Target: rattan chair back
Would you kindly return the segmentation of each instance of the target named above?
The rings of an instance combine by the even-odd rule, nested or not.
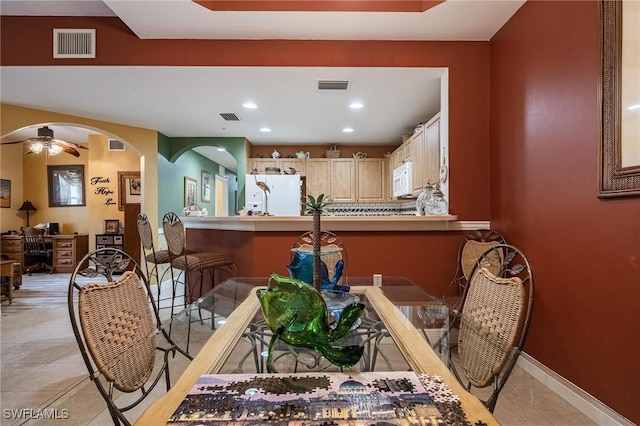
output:
[[[493,384],[493,394],[484,402],[492,412],[499,394],[510,374],[521,351],[526,337],[533,305],[533,279],[530,265],[523,253],[514,246],[506,244],[497,244],[484,252],[476,262],[472,275],[462,300],[462,306],[456,318],[459,324],[458,343],[458,355],[461,374],[459,375],[454,363],[452,367],[457,376],[469,390],[472,387],[482,388]]]
[[[164,377],[167,391],[170,387],[169,361],[178,352],[191,360],[191,357],[173,341],[163,327],[145,275],[133,258],[121,250],[110,248],[102,248],[87,254],[78,264],[71,276],[68,291],[68,303],[70,318],[75,337],[90,377],[105,401],[114,424],[130,425],[123,413],[141,403]],[[127,393],[138,392],[139,396],[125,399],[126,403],[118,404],[114,389]],[[156,350],[163,354],[162,362],[156,357]],[[112,278],[116,273],[121,275],[116,281]]]
[[[455,274],[443,296],[444,301],[445,301],[454,315],[457,312],[461,304],[462,298],[473,269],[477,261],[482,254],[489,249],[495,246],[506,242],[503,236],[498,232],[488,229],[477,229],[466,234],[460,244],[458,251],[458,255]],[[499,272],[492,267],[488,267],[494,274]]]

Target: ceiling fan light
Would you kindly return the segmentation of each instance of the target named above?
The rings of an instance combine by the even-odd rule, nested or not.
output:
[[[36,154],[37,154],[41,153],[44,147],[43,143],[41,142],[32,142],[29,147],[30,151]]]
[[[62,152],[63,150],[63,148],[59,145],[55,144],[51,144],[48,148],[49,151],[49,155],[53,156],[58,154]]]

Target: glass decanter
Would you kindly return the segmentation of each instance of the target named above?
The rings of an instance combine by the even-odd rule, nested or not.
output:
[[[432,194],[426,205],[426,213],[429,215],[448,215],[448,204],[443,194],[438,187]]]

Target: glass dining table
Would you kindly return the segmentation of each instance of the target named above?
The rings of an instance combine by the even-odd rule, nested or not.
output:
[[[168,392],[148,408],[136,422],[137,425],[180,424],[207,424],[224,425],[261,423],[239,421],[234,417],[208,417],[197,409],[194,415],[192,390],[211,387],[197,385],[204,381],[220,378],[241,378],[297,376],[345,374],[349,379],[364,377],[388,378],[408,374],[419,378],[424,388],[437,393],[435,397],[439,411],[431,411],[429,422],[416,424],[499,424],[480,401],[462,387],[447,367],[449,346],[446,333],[449,325],[449,312],[445,303],[405,277],[384,277],[383,286],[372,286],[372,277],[349,277],[350,296],[365,306],[360,318],[347,336],[334,344],[339,345],[361,345],[364,349],[360,361],[351,367],[339,368],[311,349],[293,347],[279,341],[272,349],[272,363],[267,365],[269,343],[274,335],[266,325],[255,290],[267,287],[268,277],[236,277],[219,284],[187,306],[171,320],[166,319],[166,327],[179,345],[188,348],[194,359]],[[278,422],[271,418],[264,424],[371,424],[345,421],[345,423]],[[186,404],[190,407],[188,415],[184,414]],[[403,376],[395,380],[408,380]]]

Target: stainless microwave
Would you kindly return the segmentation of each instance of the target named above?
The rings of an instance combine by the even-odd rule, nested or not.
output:
[[[404,197],[412,195],[413,189],[412,162],[406,162],[395,168],[393,174],[393,197]]]

